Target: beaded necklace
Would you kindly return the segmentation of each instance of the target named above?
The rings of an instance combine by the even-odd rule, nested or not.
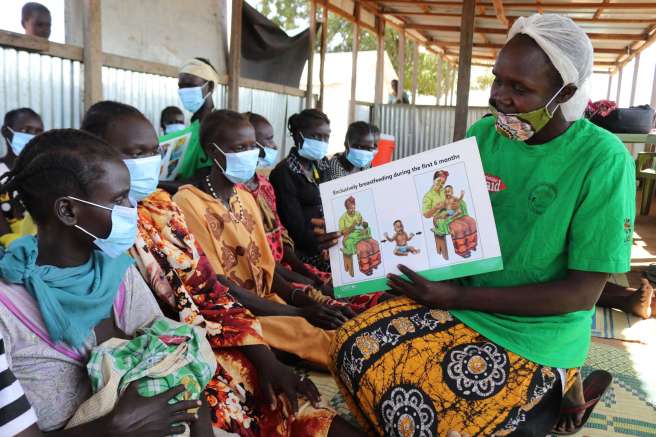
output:
[[[239,208],[239,217],[236,217],[233,212],[232,207],[229,201],[230,200],[226,201],[218,195],[215,191],[211,182],[210,175],[206,175],[205,180],[206,184],[209,190],[211,195],[216,199],[222,202],[226,207],[230,216],[231,220],[236,223],[241,223],[244,219],[244,208],[242,204],[238,193],[235,187],[233,185],[233,195],[236,196],[237,201]]]

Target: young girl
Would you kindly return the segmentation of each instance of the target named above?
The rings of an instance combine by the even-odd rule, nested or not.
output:
[[[72,429],[62,429],[81,403],[91,396],[86,364],[90,349],[112,337],[127,338],[162,315],[150,292],[125,252],[133,244],[136,234],[136,211],[129,203],[130,176],[119,156],[97,137],[77,130],[52,130],[34,138],[22,152],[2,188],[3,192],[15,192],[39,227],[38,238],[27,236],[14,242],[0,262],[0,326],[10,367],[25,390],[28,399],[36,411],[40,429],[64,436],[113,435],[139,435],[156,436],[180,433],[183,429],[179,422],[195,422],[196,417],[184,411],[201,405],[199,401],[185,401],[169,404],[169,400],[183,390],[181,386],[149,399],[138,395],[135,386],[127,390],[109,415]]]
[[[377,152],[377,144],[374,136],[374,132],[371,125],[362,121],[357,121],[349,125],[344,142],[345,152],[334,155],[328,162],[328,169],[322,173],[322,180],[333,180],[369,168]]]
[[[157,136],[151,123],[136,108],[116,102],[106,101],[93,105],[86,114],[82,127],[92,131],[107,141],[125,160],[132,172],[132,191],[138,201],[138,239],[130,252],[137,262],[139,268],[164,307],[188,324],[205,326],[219,366],[206,391],[210,406],[213,425],[216,429],[247,436],[286,435],[314,435],[333,427],[338,431],[343,424],[341,419],[334,420],[336,413],[326,408],[315,408],[319,399],[318,391],[309,379],[299,378],[291,369],[279,362],[267,346],[259,323],[252,314],[236,301],[226,287],[216,280],[216,274],[188,228],[181,211],[166,192],[155,189],[159,167],[150,165],[150,160],[158,156]],[[274,396],[280,398],[281,402],[274,401]]]

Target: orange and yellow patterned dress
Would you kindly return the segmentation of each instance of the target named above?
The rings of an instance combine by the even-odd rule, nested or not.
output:
[[[550,431],[558,416],[561,399],[562,372],[555,368],[536,364],[493,343],[456,319],[447,311],[431,309],[406,298],[396,298],[382,303],[344,324],[337,332],[331,352],[332,360],[331,369],[350,408],[368,435],[404,436],[446,436],[451,431],[470,436],[506,436],[511,435],[544,436]],[[574,372],[567,373],[568,387],[573,380]]]
[[[241,216],[239,205],[243,206],[243,217],[241,221],[236,220],[222,203],[192,185],[184,185],[173,198],[183,211],[189,227],[216,272],[227,277],[239,285],[265,299],[281,304],[287,304],[271,290],[275,266],[275,261],[268,243],[258,207],[253,198],[248,192],[238,187],[230,200],[231,207],[237,216]],[[303,359],[327,368],[329,359],[328,353],[334,332],[323,330],[312,325],[301,317],[279,316],[262,316],[257,317],[262,327],[263,337],[269,346],[294,354]]]
[[[306,402],[295,416],[285,417],[282,410],[283,402],[278,402],[278,408],[273,410],[257,401],[262,398],[257,383],[257,373],[251,362],[240,351],[240,346],[265,345],[261,327],[256,318],[233,298],[228,289],[216,280],[216,274],[188,228],[182,212],[165,191],[157,191],[139,204],[138,241],[130,251],[142,274],[157,296],[162,304],[177,312],[181,322],[204,327],[218,363],[216,372],[205,391],[210,406],[213,426],[227,432],[249,437],[264,436],[326,436],[336,413],[328,409],[313,407]]]

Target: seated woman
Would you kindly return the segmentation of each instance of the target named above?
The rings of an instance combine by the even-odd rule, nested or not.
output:
[[[281,221],[277,211],[275,191],[266,177],[256,173],[249,181],[245,182],[242,186],[252,194],[259,207],[268,242],[276,263],[276,272],[289,282],[304,289],[316,302],[340,306],[347,306],[356,314],[378,303],[382,293],[375,293],[354,297],[347,300],[338,300],[332,299],[333,293],[330,274],[319,270],[315,267],[300,260],[295,253],[294,243]],[[247,116],[255,131],[256,139],[261,148],[259,165],[269,166],[276,160],[271,158],[272,154],[268,150],[278,150],[273,140],[273,128],[265,118],[257,114],[247,113]]]
[[[265,341],[272,347],[288,352],[317,365],[326,366],[328,362],[328,350],[333,332],[317,328],[335,329],[348,319],[339,308],[318,304],[298,289],[292,288],[275,273],[275,262],[267,241],[259,210],[252,196],[237,185],[250,179],[254,174],[259,153],[253,128],[246,118],[239,113],[223,110],[210,114],[201,127],[201,144],[214,163],[211,172],[199,187],[188,185],[181,187],[173,199],[183,211],[189,227],[216,272],[249,291],[245,293],[236,292],[238,299],[257,316],[262,325]]]
[[[377,148],[373,130],[371,125],[362,121],[357,121],[349,125],[344,142],[345,151],[334,155],[328,162],[328,168],[322,174],[322,180],[332,180],[369,168],[377,152]]]
[[[118,102],[106,101],[93,105],[85,116],[81,127],[103,138],[122,156],[131,171],[131,193],[138,202],[138,233],[137,242],[130,251],[142,274],[166,309],[179,315],[180,320],[206,329],[208,339],[215,353],[219,367],[206,392],[209,401],[213,426],[217,429],[242,435],[272,435],[285,430],[293,435],[300,433],[307,435],[325,434],[332,427],[336,433],[343,432],[343,422],[330,409],[314,407],[318,400],[318,392],[310,380],[300,378],[289,368],[280,363],[262,338],[261,326],[251,313],[236,301],[225,286],[220,283],[195,239],[188,229],[183,214],[167,193],[161,190],[155,191],[160,166],[150,164],[154,157],[158,157],[158,141],[153,125],[135,108]],[[283,409],[287,401],[274,402],[269,393],[286,398],[296,414],[286,415]],[[299,404],[298,396],[302,396],[312,403]],[[256,402],[263,397],[267,402]]]
[[[467,278],[457,282],[430,282],[403,265],[398,268],[408,279],[395,275],[387,276],[392,290],[407,297],[387,301],[349,321],[337,333],[332,349],[332,368],[353,411],[368,431],[388,435],[404,435],[406,430],[420,429],[427,435],[548,435],[558,418],[563,394],[572,384],[577,368],[583,364],[589,348],[592,310],[610,273],[628,272],[635,207],[635,164],[623,144],[612,134],[581,118],[588,99],[585,86],[592,73],[593,50],[586,33],[567,17],[546,14],[517,19],[494,65],[490,104],[495,115],[478,121],[468,132],[477,139],[485,174],[500,179],[507,188],[490,193],[505,269]],[[583,399],[566,398],[565,405],[583,405]],[[576,420],[581,427],[581,418],[595,406],[593,401]]]
[[[283,224],[296,245],[296,252],[301,260],[313,265],[322,271],[330,271],[330,265],[322,252],[329,247],[337,243],[339,233],[317,234],[315,228],[321,229],[324,225],[323,210],[318,185],[322,180],[320,175],[328,169],[327,153],[330,134],[330,122],[325,114],[315,109],[307,109],[289,118],[288,127],[295,145],[284,160],[279,163],[270,174],[269,179],[275,191],[279,215]]]
[[[181,386],[151,398],[140,397],[135,389],[126,391],[110,414],[79,427],[63,429],[80,404],[92,396],[86,365],[88,354],[93,347],[112,337],[124,338],[133,336],[137,330],[162,316],[150,291],[124,252],[133,244],[136,233],[136,209],[129,207],[128,196],[130,181],[128,170],[115,152],[97,137],[78,130],[65,129],[46,132],[34,138],[20,155],[13,171],[0,190],[15,192],[39,227],[38,238],[27,236],[14,242],[0,262],[0,332],[3,338],[9,366],[22,386],[37,415],[39,427],[55,435],[70,436],[109,435],[167,435],[180,433],[184,429],[180,422],[196,422],[196,417],[185,410],[200,406],[200,401],[168,402],[185,388]]]
[[[44,131],[42,119],[36,112],[29,108],[18,108],[5,113],[4,122],[0,131],[6,142],[5,154],[0,160],[0,177],[14,168],[17,158],[28,142],[35,136]],[[0,197],[0,208],[2,212],[0,216],[0,244],[6,248],[11,242],[23,236],[36,234],[36,227],[33,221],[19,202],[12,198],[12,193],[2,193]]]

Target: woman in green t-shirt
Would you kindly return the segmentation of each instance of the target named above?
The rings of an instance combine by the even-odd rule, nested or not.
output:
[[[406,435],[406,430],[421,430],[424,435],[547,435],[558,421],[563,392],[573,385],[577,368],[583,364],[589,348],[592,310],[610,274],[629,271],[635,205],[635,169],[630,155],[615,136],[581,118],[588,99],[586,91],[593,64],[593,48],[584,31],[568,18],[556,15],[537,15],[516,20],[495,63],[490,102],[493,117],[484,118],[471,127],[468,134],[476,137],[487,178],[505,269],[452,282],[430,282],[404,266],[398,267],[405,276],[387,275],[391,289],[405,297],[382,303],[343,325],[336,335],[332,350],[334,372],[354,412],[367,431],[389,435]],[[570,419],[579,427],[591,407]],[[571,405],[581,405],[582,399],[572,399]]]

